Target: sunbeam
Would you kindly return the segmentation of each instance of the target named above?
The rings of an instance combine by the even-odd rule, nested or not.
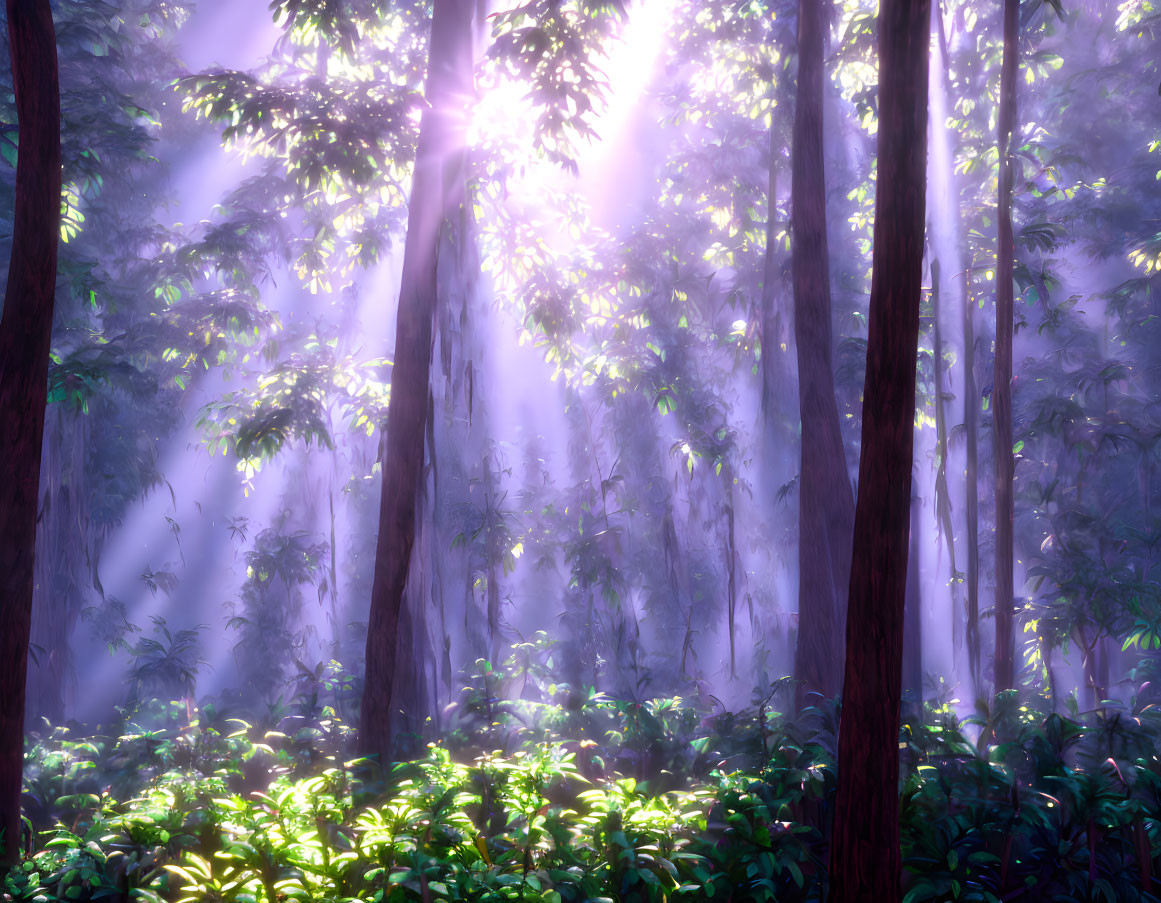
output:
[[[7,3],[0,115],[0,243],[8,252],[0,336],[0,888],[12,903],[84,903],[110,897],[147,903],[708,901],[715,903],[1156,900],[1161,833],[1157,653],[1161,648],[1161,351],[1157,1],[948,0],[300,0],[21,0]]]

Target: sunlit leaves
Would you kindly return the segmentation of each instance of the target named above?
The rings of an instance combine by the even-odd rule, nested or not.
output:
[[[381,13],[387,5],[369,0],[273,0],[270,4],[276,23],[288,31],[296,42],[307,45],[329,43],[349,55],[353,52],[361,36],[362,26],[370,19]],[[423,4],[413,3],[414,11],[422,10]]]
[[[1128,252],[1128,261],[1139,269],[1143,270],[1147,276],[1161,271],[1161,233],[1140,242]]]
[[[77,236],[83,227],[85,218],[80,209],[80,196],[77,187],[73,184],[62,185],[61,216],[59,233],[60,240],[66,244]]]
[[[1153,0],[1124,0],[1117,6],[1118,14],[1116,25],[1119,31],[1129,31],[1135,29],[1138,36],[1153,35],[1161,25],[1161,10]]]
[[[845,98],[853,104],[860,127],[870,135],[876,134],[878,112],[877,9],[864,9],[862,4],[854,5],[844,4],[841,41],[837,67],[833,77]]]
[[[349,183],[355,190],[365,189],[381,175],[399,180],[413,152],[416,126],[412,112],[418,102],[413,88],[373,80],[376,70],[370,69],[363,78],[321,80],[307,75],[296,85],[283,80],[267,86],[246,73],[225,71],[194,76],[179,82],[177,87],[185,96],[185,107],[224,127],[221,135],[228,146],[238,142],[246,151],[285,158],[288,173],[304,193]]]
[[[337,355],[334,344],[310,338],[301,352],[296,352],[259,378],[252,388],[238,390],[204,406],[198,416],[198,426],[204,431],[209,452],[231,453],[238,458],[238,467],[248,480],[264,461],[276,455],[290,440],[334,448],[335,422],[345,419],[348,427],[370,435],[385,416],[390,387],[381,379],[383,360],[359,361]]]
[[[626,14],[621,0],[529,0],[520,6],[492,15],[493,35],[488,56],[503,67],[512,78],[527,86],[527,96],[538,112],[534,139],[549,161],[576,170],[574,145],[577,140],[596,135],[593,122],[607,86],[598,62],[605,52],[604,45]]]
[[[712,125],[724,114],[752,120],[763,132],[771,126],[771,113],[777,105],[779,96],[785,97],[784,68],[789,57],[787,40],[791,10],[786,2],[740,4],[713,2],[678,8],[672,30],[673,41],[668,50],[670,65],[683,71],[687,84],[686,91],[675,91],[672,101],[674,122]]]
[[[402,223],[418,128],[429,16],[424,4],[385,6],[369,2],[285,0],[271,5],[288,34],[268,63],[258,72],[215,71],[187,77],[175,83],[187,109],[221,127],[224,145],[267,159],[264,176],[250,181],[279,187],[262,195],[249,191],[240,217],[231,211],[236,222],[256,222],[261,229],[277,230],[292,248],[296,275],[314,293],[330,293],[336,274],[348,282],[353,267],[374,265]]]

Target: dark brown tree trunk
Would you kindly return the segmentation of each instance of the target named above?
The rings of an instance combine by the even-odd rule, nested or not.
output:
[[[909,704],[922,711],[922,598],[919,567],[920,557],[920,530],[921,500],[918,495],[913,495],[910,511],[910,532],[905,595],[904,641],[902,686],[903,692],[909,696]]]
[[[1016,121],[1016,90],[1019,13],[1019,0],[1004,0],[1004,41],[999,118],[998,256],[996,278],[996,333],[992,405],[993,417],[996,522],[994,692],[1010,689],[1014,684],[1013,602],[1015,593],[1014,580],[1013,492],[1014,470],[1011,384],[1012,380],[1014,313],[1014,241],[1011,210],[1014,174],[1013,146]]]
[[[842,635],[854,513],[834,387],[823,137],[823,61],[825,21],[824,0],[799,0],[797,89],[793,135],[791,205],[793,288],[801,426],[801,458],[799,488],[799,619],[794,674],[799,681],[799,703],[811,691],[830,697],[841,690]]]
[[[879,111],[873,265],[862,425],[862,439],[846,638],[846,669],[840,730],[836,798],[830,865],[830,903],[859,903],[900,900],[900,856],[898,808],[898,740],[905,590],[912,474],[916,367],[924,240],[930,0],[882,0],[879,17]]]
[[[462,140],[463,107],[471,91],[470,81],[475,0],[435,0],[426,90],[428,105],[423,112],[412,183],[396,324],[395,354],[386,428],[380,519],[366,650],[366,667],[360,726],[360,749],[387,759],[391,750],[391,727],[400,613],[415,536],[417,498],[423,471],[434,316],[437,306],[437,251],[450,196],[459,196],[446,185],[448,170],[453,169],[457,156],[452,152]]]
[[[3,863],[16,863],[20,850],[21,824],[20,811],[27,662],[34,580],[34,559],[39,482],[56,275],[61,186],[60,107],[55,35],[49,0],[7,0],[8,29],[19,132],[12,252],[0,329],[0,455],[4,472],[0,480],[0,828],[3,832]]]

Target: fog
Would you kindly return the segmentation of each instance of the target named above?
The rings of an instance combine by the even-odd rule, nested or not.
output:
[[[403,725],[436,732],[481,658],[501,666],[515,644],[549,641],[560,682],[632,700],[686,695],[714,710],[741,710],[795,669],[798,594],[800,443],[790,233],[795,11],[790,5],[638,0],[620,14],[581,16],[548,76],[534,64],[502,14],[479,24],[462,135],[458,220],[442,230],[423,465],[400,635]],[[142,133],[145,149],[109,150],[109,188],[81,187],[76,209],[85,217],[61,258],[98,260],[87,308],[63,279],[54,344],[62,384],[82,386],[48,426],[29,717],[101,721],[147,694],[258,710],[293,697],[299,676],[328,665],[361,679],[372,588],[395,333],[430,22],[426,4],[385,4],[379,19],[356,3],[351,33],[272,14],[263,3],[208,2],[168,15],[142,0],[132,9],[157,21],[113,50],[107,78],[142,107],[123,121]],[[1135,92],[1093,115],[1134,72],[1132,11],[1079,7],[1061,18],[1045,3],[1025,21],[1018,137],[1015,377],[1017,673],[1056,708],[1130,698],[1142,635],[1153,629],[1157,595],[1148,575],[1155,540],[1157,363],[1151,345],[1158,203],[1145,193],[1157,148]],[[991,407],[994,322],[998,18],[990,5],[949,3],[933,19],[925,288],[915,429],[913,548],[924,697],[968,712],[990,694],[995,562]],[[855,487],[873,214],[875,115],[867,2],[838,7],[827,38],[824,133],[836,391],[847,466],[832,492]],[[979,664],[969,661],[968,497],[978,498]],[[65,60],[63,91],[89,88]],[[93,125],[65,114],[82,145]],[[969,442],[979,451],[975,484],[967,477]],[[969,398],[964,366],[975,359],[975,396]],[[965,349],[965,312],[976,341]]]

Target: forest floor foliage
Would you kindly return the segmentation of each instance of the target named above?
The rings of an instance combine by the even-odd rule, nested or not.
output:
[[[793,718],[770,708],[786,688],[785,679],[756,695],[753,709],[733,714],[698,699],[621,700],[530,675],[510,660],[505,671],[482,666],[457,704],[444,711],[438,740],[386,770],[352,757],[354,685],[331,668],[302,683],[294,702],[245,721],[212,704],[146,701],[111,729],[47,727],[26,746],[25,810],[29,828],[22,862],[4,878],[5,900],[38,902],[101,900],[150,903],[282,903],[286,901],[632,901],[822,901],[834,787],[837,704],[824,701]],[[1161,849],[1161,721],[1147,681],[1131,702],[1069,717],[1045,712],[1046,700],[1003,693],[976,717],[960,719],[948,701],[911,710],[900,732],[901,808],[906,901],[1155,901],[1155,856]]]

